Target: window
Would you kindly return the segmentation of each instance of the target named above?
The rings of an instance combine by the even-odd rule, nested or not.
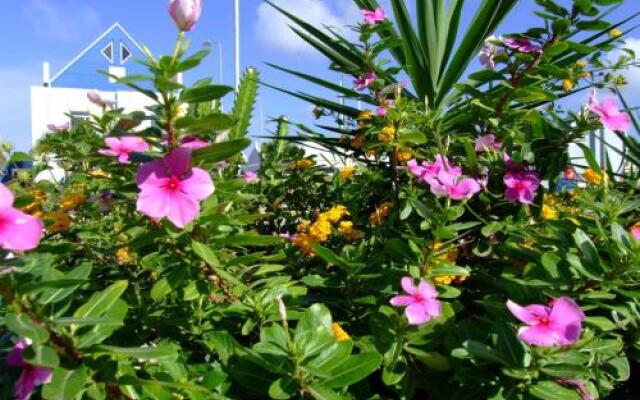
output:
[[[132,56],[132,52],[129,49],[124,43],[120,43],[120,63],[122,64],[126,63],[131,56]]]
[[[113,41],[103,48],[101,52],[104,57],[111,63],[113,63]]]
[[[110,66],[108,71],[110,75],[113,75],[115,78],[109,77],[109,82],[111,83],[115,83],[117,78],[122,78],[126,76],[126,69],[125,67],[115,66]]]
[[[71,121],[71,127],[75,127],[79,125],[80,121],[89,121],[90,119],[90,115],[88,112],[80,111],[71,111],[70,114],[72,116]]]

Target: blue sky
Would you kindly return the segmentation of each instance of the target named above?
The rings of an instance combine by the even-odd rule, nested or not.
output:
[[[24,0],[8,2],[2,6],[6,17],[0,28],[0,48],[3,54],[0,60],[0,139],[10,141],[20,149],[27,149],[30,142],[29,86],[40,84],[42,61],[50,61],[53,75],[114,22],[120,22],[134,38],[150,47],[155,54],[170,53],[176,31],[166,12],[168,0]],[[272,62],[337,81],[340,77],[327,71],[325,61],[289,32],[285,22],[261,0],[241,0],[242,32],[242,66],[256,66],[261,71],[263,81],[292,89],[305,89],[305,84],[266,66],[264,62]],[[223,48],[223,81],[228,84],[233,83],[232,26],[232,12],[233,0],[204,0],[203,16],[195,30],[189,34],[194,48],[208,40],[221,41]],[[351,23],[359,19],[359,14],[349,0],[277,0],[282,6],[317,24],[341,25]],[[262,88],[259,105],[265,120],[284,114],[297,121],[311,122],[311,106],[266,88]],[[520,32],[536,22],[531,13],[534,6],[534,0],[521,0],[520,4],[508,20],[500,29],[499,33]],[[205,76],[218,77],[218,58],[217,53],[185,79],[189,81]],[[639,0],[628,0],[612,16],[613,21],[640,10]],[[640,73],[635,72],[631,92],[640,93]],[[258,116],[251,132],[255,135],[261,135],[260,121]],[[640,40],[630,42],[640,50]],[[264,129],[269,130],[270,126],[267,122]],[[466,19],[471,18],[467,9]],[[640,37],[637,32],[630,36]],[[476,1],[466,2],[472,6]]]

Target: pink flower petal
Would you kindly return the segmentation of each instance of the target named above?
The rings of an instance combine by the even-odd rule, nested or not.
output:
[[[584,321],[585,317],[584,313],[578,304],[573,299],[566,297],[560,297],[553,301],[549,322],[550,324],[567,342],[572,343],[578,340],[580,336],[582,328],[582,322]]]
[[[10,207],[13,205],[14,197],[12,193],[7,187],[0,183],[0,208]]]
[[[414,297],[405,295],[399,295],[390,299],[390,304],[394,306],[407,306],[411,304],[415,301]]]
[[[0,247],[8,250],[23,251],[31,250],[37,247],[42,237],[43,229],[43,223],[37,218],[10,207],[0,209]]]
[[[176,176],[180,176],[187,172],[191,166],[191,150],[182,148],[176,148],[167,155],[164,160],[166,166],[171,174]]]
[[[438,293],[436,289],[428,282],[423,280],[421,280],[418,286],[417,292],[422,298],[427,299],[434,299],[437,297]]]
[[[558,337],[555,331],[546,325],[534,325],[536,326],[521,327],[518,332],[518,338],[527,344],[544,347],[550,347],[558,343]]]
[[[406,293],[410,295],[413,295],[418,293],[418,289],[414,286],[413,279],[410,277],[403,277],[401,280],[401,286]]]
[[[188,177],[181,182],[180,187],[184,193],[198,201],[208,198],[214,191],[214,185],[211,177],[209,173],[200,168],[193,168]]]
[[[196,219],[200,211],[199,203],[193,198],[178,191],[176,191],[168,197],[168,207],[166,218],[179,228],[183,228],[195,219]]]
[[[425,306],[421,303],[414,303],[410,305],[405,309],[405,314],[407,318],[410,325],[421,325],[429,321],[431,318]]]
[[[540,322],[541,318],[548,318],[549,312],[550,312],[548,308],[544,306],[540,305],[531,305],[523,307],[512,301],[508,300],[506,304],[510,312],[518,319],[522,322],[528,325],[534,325]]]

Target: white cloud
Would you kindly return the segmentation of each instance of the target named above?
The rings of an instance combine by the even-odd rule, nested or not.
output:
[[[337,28],[348,37],[354,37],[350,29],[344,25],[354,24],[360,17],[360,12],[352,2],[343,0],[278,0],[273,3],[317,27],[328,26]],[[269,49],[291,54],[312,53],[316,51],[289,28],[290,20],[268,4],[263,2],[257,8],[257,18],[254,28],[257,39]]]
[[[62,41],[70,41],[77,40],[77,37],[88,31],[94,32],[98,30],[101,26],[99,14],[95,9],[85,4],[80,4],[64,8],[64,9],[50,0],[30,0],[23,6],[23,12],[24,16],[34,31],[39,35],[44,38]]]

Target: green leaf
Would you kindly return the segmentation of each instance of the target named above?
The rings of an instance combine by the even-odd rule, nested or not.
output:
[[[319,400],[343,400],[344,398],[340,395],[334,391],[329,388],[323,386],[317,385],[312,385],[307,387],[306,386],[307,391],[312,395],[314,399]]]
[[[203,163],[207,165],[212,165],[218,162],[226,160],[238,154],[250,145],[251,141],[248,139],[242,138],[244,139],[236,139],[218,143],[211,144],[211,145],[193,152],[193,159],[194,163]]]
[[[35,344],[43,343],[49,339],[49,332],[44,328],[35,322],[28,316],[24,314],[7,314],[5,317],[5,323],[7,328],[22,338],[28,338]]]
[[[531,395],[539,399],[546,400],[580,400],[580,397],[576,391],[571,389],[566,388],[552,381],[541,381],[530,387],[529,392]]]
[[[228,282],[232,283],[243,292],[248,289],[246,285],[235,276],[226,271],[223,267],[215,253],[210,247],[196,241],[192,241],[192,245],[193,251],[223,279]]]
[[[223,238],[215,239],[214,241],[216,245],[222,246],[245,247],[269,247],[281,244],[283,240],[280,237],[271,235],[261,235],[253,233],[244,233],[230,236]]]
[[[54,368],[58,366],[60,361],[57,354],[51,347],[44,345],[38,345],[34,344],[23,351],[22,355],[24,360],[30,364],[43,367]]]
[[[296,392],[298,388],[298,384],[296,380],[290,377],[281,377],[272,383],[269,388],[269,395],[272,399],[281,400],[285,400],[291,398]]]
[[[330,388],[337,388],[347,386],[357,382],[365,378],[372,373],[377,370],[382,362],[382,356],[376,352],[367,352],[350,357],[348,360],[329,371],[330,376],[328,379],[321,381],[321,385]]]
[[[223,131],[229,129],[234,125],[235,121],[231,116],[220,113],[213,113],[204,116],[196,117],[188,115],[181,118],[176,121],[175,126],[176,129],[182,129],[186,130],[191,134],[215,132]]]
[[[550,101],[556,99],[557,96],[553,93],[544,89],[537,87],[530,86],[526,87],[522,87],[517,89],[513,92],[513,99],[522,103],[529,103],[543,101]]]
[[[101,342],[111,336],[111,334],[122,326],[128,310],[128,306],[126,302],[119,298],[105,313],[103,317],[108,320],[115,320],[122,321],[118,324],[96,324],[87,332],[82,334],[77,340],[77,344],[79,348],[84,348]],[[72,329],[77,329],[83,325],[82,323],[78,325],[72,325]],[[92,317],[87,319],[92,319]]]
[[[219,99],[223,97],[234,89],[232,87],[223,85],[203,85],[183,90],[178,101],[188,103],[200,103],[207,102]]]
[[[42,391],[42,395],[45,400],[71,400],[80,398],[86,383],[90,381],[84,366],[82,366],[75,370],[69,370],[59,367],[54,369],[51,382],[44,386]]]
[[[496,362],[508,366],[509,363],[503,354],[496,349],[489,346],[483,343],[476,341],[472,340],[468,340],[463,343],[464,348],[474,357],[489,361]]]
[[[39,300],[42,304],[51,304],[63,300],[74,293],[82,283],[86,281],[91,274],[92,266],[90,263],[83,263],[63,276],[64,278],[70,285],[62,285],[59,287],[43,290]]]
[[[96,345],[87,351],[97,354],[109,354],[119,358],[132,358],[144,360],[149,360],[167,358],[176,358],[178,355],[179,346],[171,344],[161,344],[157,346],[143,347],[123,347],[107,345]]]
[[[257,69],[249,67],[245,72],[241,80],[237,95],[236,96],[232,113],[237,122],[231,130],[229,134],[229,139],[235,139],[247,136],[258,91],[259,78]]]
[[[119,299],[128,286],[128,281],[122,280],[114,283],[101,292],[94,293],[86,303],[77,309],[73,316],[77,318],[99,317],[106,313]]]

